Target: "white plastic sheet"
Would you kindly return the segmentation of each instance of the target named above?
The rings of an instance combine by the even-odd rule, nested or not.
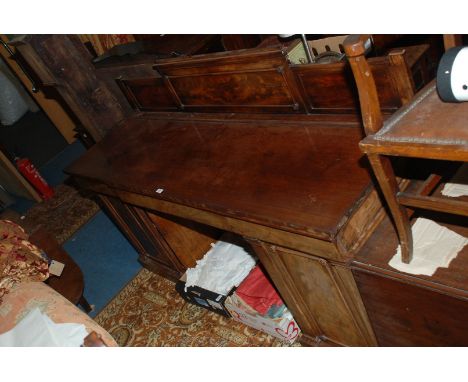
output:
[[[5,74],[0,70],[0,123],[3,125],[8,126],[13,124],[21,118],[28,110],[28,106],[19,92],[13,84]]]
[[[37,307],[28,313],[14,328],[7,332],[0,335],[0,347],[78,347],[82,345],[85,338],[88,334],[83,324],[67,323],[56,324],[45,314],[40,311]]]
[[[226,296],[232,288],[238,286],[246,277],[255,265],[255,259],[240,246],[220,240],[218,240],[200,261],[199,259],[195,268],[189,268],[186,272],[186,283],[185,288],[192,286],[197,286]]]

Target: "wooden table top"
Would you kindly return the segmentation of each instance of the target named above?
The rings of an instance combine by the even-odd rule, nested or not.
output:
[[[468,103],[446,103],[439,98],[434,80],[416,95],[412,102],[402,108],[386,121],[379,131],[363,140],[361,147],[368,153],[373,153],[452,160],[468,161]]]
[[[327,240],[331,240],[345,222],[357,200],[361,198],[370,184],[369,173],[357,143],[362,139],[362,129],[357,122],[328,122],[246,121],[170,120],[145,117],[126,120],[66,170],[70,174],[99,181],[116,188],[256,223]]]

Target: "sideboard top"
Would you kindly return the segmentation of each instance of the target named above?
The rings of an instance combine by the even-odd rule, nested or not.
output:
[[[251,121],[170,120],[144,117],[128,119],[67,169],[69,174],[96,180],[118,189],[149,196],[288,231],[327,240],[332,240],[370,184],[366,163],[357,145],[363,134],[354,123],[319,122]]]

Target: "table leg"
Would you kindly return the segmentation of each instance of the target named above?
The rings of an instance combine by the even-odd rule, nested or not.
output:
[[[78,303],[85,311],[87,313],[91,312],[94,309],[89,304],[83,295],[82,295],[79,300]]]
[[[398,234],[401,247],[402,259],[403,263],[408,263],[411,261],[413,252],[413,240],[408,215],[405,207],[398,202],[397,195],[399,189],[390,159],[384,156],[375,154],[367,154],[374,172],[392,215]]]

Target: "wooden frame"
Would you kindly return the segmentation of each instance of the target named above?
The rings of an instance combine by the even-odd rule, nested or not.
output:
[[[398,234],[401,246],[403,262],[410,263],[413,252],[413,242],[409,218],[412,212],[405,207],[420,208],[468,216],[468,203],[447,198],[428,196],[441,178],[433,174],[426,182],[424,186],[415,193],[402,193],[398,186],[389,156],[398,156],[468,162],[468,138],[466,120],[468,113],[468,104],[448,104],[441,101],[437,95],[434,83],[430,83],[413,98],[410,103],[384,123],[380,109],[375,82],[364,54],[370,36],[350,36],[345,42],[345,49],[355,77],[358,88],[365,130],[368,137],[360,143],[361,149],[367,154],[372,167],[391,212]]]

